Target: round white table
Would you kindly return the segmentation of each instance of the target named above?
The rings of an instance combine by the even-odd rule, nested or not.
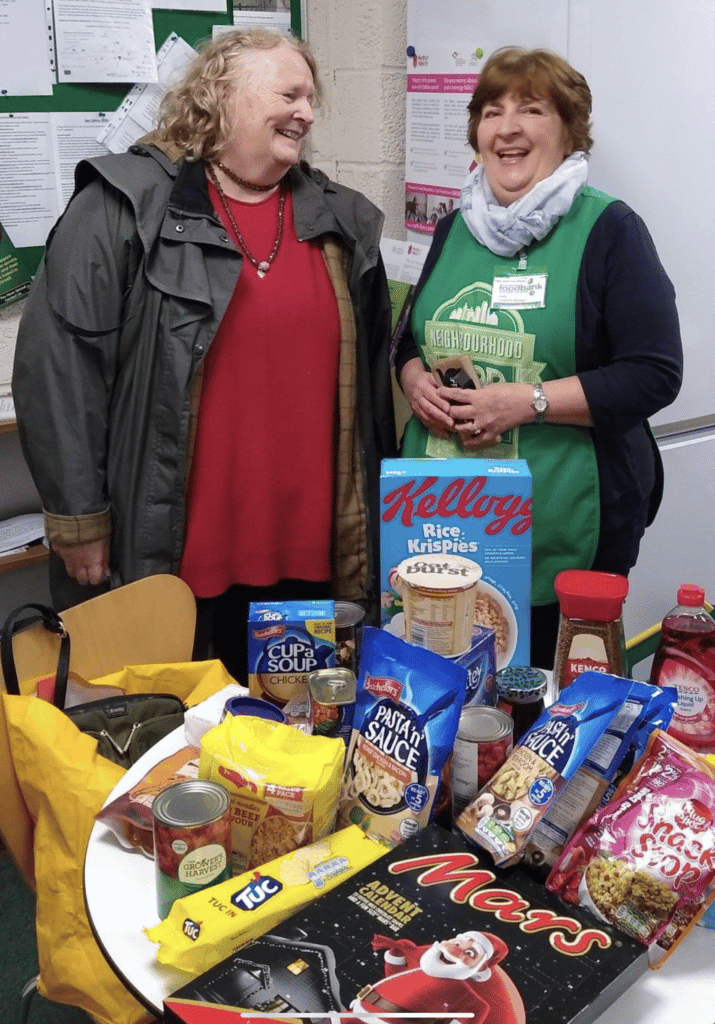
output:
[[[163,999],[188,982],[191,977],[181,971],[160,965],[156,960],[157,946],[145,936],[143,929],[158,924],[154,862],[139,851],[125,849],[103,822],[95,822],[86,853],[84,876],[85,896],[89,920],[106,959],[129,990],[157,1017],[163,1017]],[[715,1024],[715,931],[696,927],[660,969],[648,971],[601,1016],[596,1024]],[[107,800],[111,801],[137,783],[152,766],[184,745],[183,728],[179,728],[154,746],[125,775]]]

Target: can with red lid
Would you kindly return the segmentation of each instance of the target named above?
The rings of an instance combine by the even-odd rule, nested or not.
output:
[[[206,780],[186,780],[167,787],[156,796],[152,805],[157,892],[157,911],[162,920],[167,916],[175,900],[225,880],[231,877],[231,836],[230,797],[228,791],[216,783]]]
[[[452,819],[456,819],[463,809],[472,801],[479,791],[506,760],[513,747],[513,719],[503,711],[489,706],[473,706],[462,711],[451,759]]]

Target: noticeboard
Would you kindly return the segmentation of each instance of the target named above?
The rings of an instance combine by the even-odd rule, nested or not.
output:
[[[133,85],[128,83],[95,85],[90,83],[74,84],[60,83],[53,86],[51,96],[0,96],[0,114],[20,112],[115,111]],[[157,51],[172,32],[176,33],[190,45],[195,47],[203,41],[211,38],[213,25],[229,25],[233,23],[233,0],[226,0],[225,12],[209,12],[166,9],[153,9],[152,14],[155,43]],[[21,247],[17,250],[26,268],[34,274],[42,256],[44,246]],[[301,0],[290,0],[291,30],[296,35],[301,36]],[[166,0],[168,7],[172,0]]]

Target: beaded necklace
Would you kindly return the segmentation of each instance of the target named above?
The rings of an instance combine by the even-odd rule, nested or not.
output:
[[[279,203],[277,235],[272,249],[267,259],[259,262],[249,250],[236,222],[226,196],[211,164],[207,164],[207,171],[211,180],[215,187],[224,210],[231,224],[240,247],[257,272],[257,276],[262,279],[268,271],[277,254],[282,237],[284,209],[286,196],[286,190],[282,188]]]
[[[268,192],[275,188],[280,182],[273,183],[268,185],[261,185],[247,181],[239,176],[220,161],[215,161],[216,165],[223,173],[237,184],[252,191],[261,192]]]

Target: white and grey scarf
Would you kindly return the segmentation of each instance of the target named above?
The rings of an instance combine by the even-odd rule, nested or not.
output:
[[[480,163],[469,175],[461,191],[461,213],[470,231],[477,241],[499,256],[511,257],[535,240],[540,240],[548,234],[558,219],[568,211],[574,199],[586,183],[588,170],[587,158],[584,152],[576,151],[566,158],[551,175],[537,183],[529,192],[506,207],[500,205],[495,198]]]

